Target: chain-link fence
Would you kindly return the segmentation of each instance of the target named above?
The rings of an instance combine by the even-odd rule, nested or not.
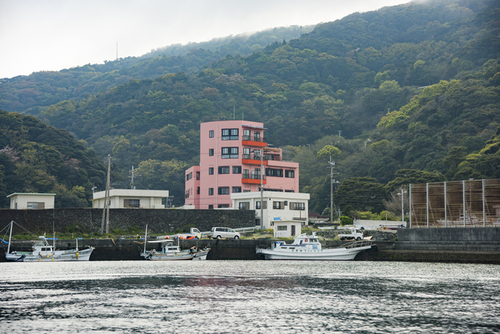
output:
[[[475,180],[412,184],[409,186],[410,190],[410,227],[416,228],[421,227],[500,227],[500,179],[486,179],[482,180]]]

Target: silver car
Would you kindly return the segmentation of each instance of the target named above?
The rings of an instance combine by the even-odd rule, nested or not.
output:
[[[211,231],[211,236],[213,239],[230,238],[239,239],[240,237],[240,233],[230,228],[224,227],[213,227]]]

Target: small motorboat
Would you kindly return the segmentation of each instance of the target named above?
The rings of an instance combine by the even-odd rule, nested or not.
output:
[[[277,241],[273,243],[271,248],[256,248],[256,254],[263,254],[264,258],[268,260],[312,260],[335,261],[342,261],[353,260],[360,251],[368,250],[372,248],[372,241],[365,240],[349,242],[337,248],[323,249],[318,237],[313,232],[313,235],[309,235],[303,234],[295,238],[294,242],[291,244],[287,244],[282,241]]]

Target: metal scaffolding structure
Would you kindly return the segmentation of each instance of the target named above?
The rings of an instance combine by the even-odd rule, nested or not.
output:
[[[443,227],[500,227],[500,179],[485,179],[481,180],[473,180],[412,184],[409,185],[410,220],[409,227],[418,228]]]

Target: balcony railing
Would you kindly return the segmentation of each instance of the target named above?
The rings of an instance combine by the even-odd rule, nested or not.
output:
[[[243,139],[241,140],[246,141],[262,142],[265,143],[266,141],[266,137],[256,137],[249,135],[243,135]]]
[[[242,175],[242,179],[249,179],[256,180],[260,180],[260,173],[250,172],[243,172]],[[263,180],[267,179],[266,178],[265,174],[264,176],[263,174]]]
[[[282,161],[281,157],[278,155],[268,154],[264,154],[263,159],[263,161]],[[250,154],[243,154],[242,157],[244,159],[255,160],[259,160],[261,159],[259,154],[252,153]]]

